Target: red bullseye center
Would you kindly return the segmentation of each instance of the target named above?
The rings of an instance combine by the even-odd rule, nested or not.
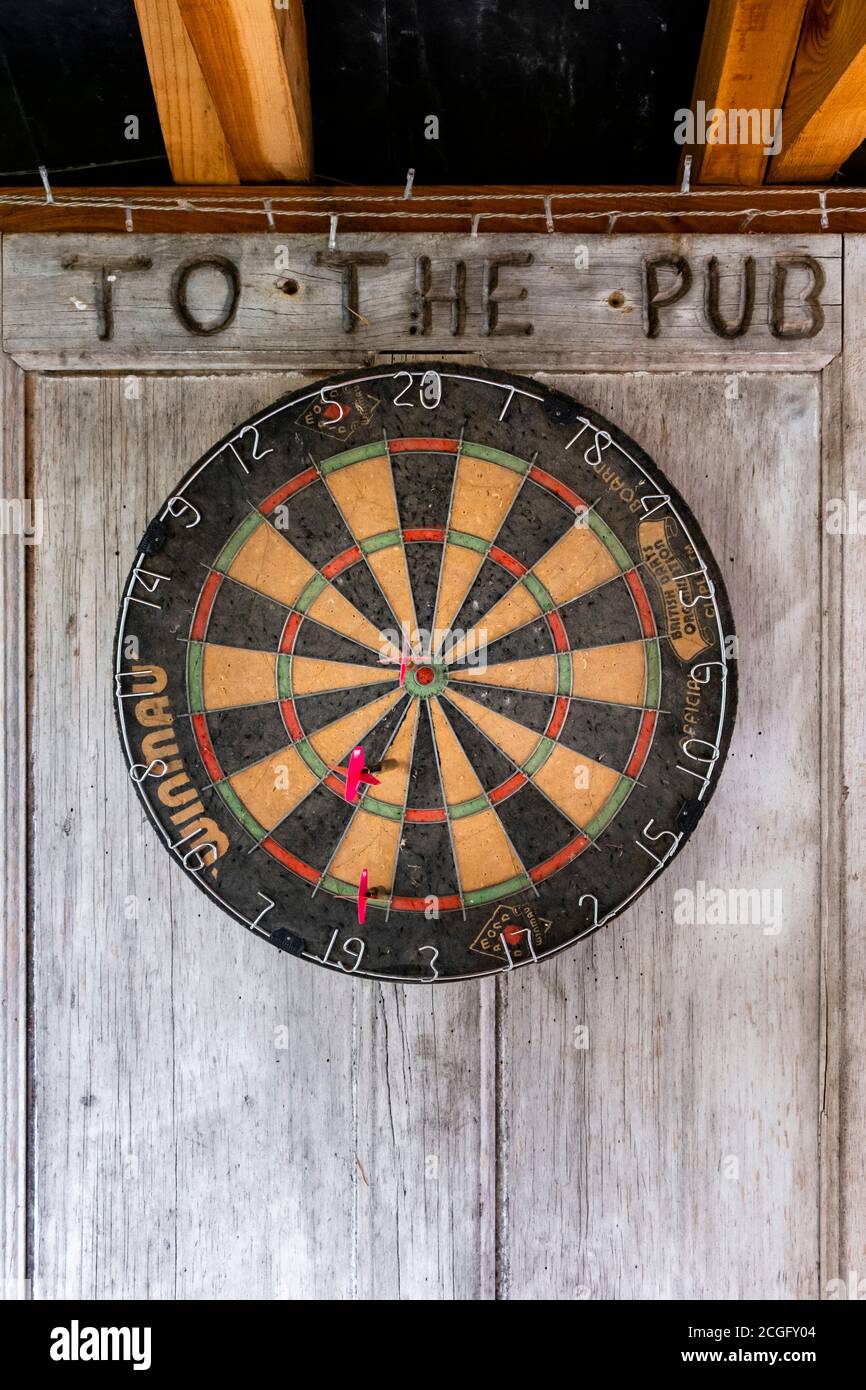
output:
[[[416,669],[416,678],[419,684],[424,685],[429,685],[434,679],[435,674],[432,667],[425,665]]]

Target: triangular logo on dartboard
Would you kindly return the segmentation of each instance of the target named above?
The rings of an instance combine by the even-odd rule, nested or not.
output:
[[[470,950],[486,955],[506,959],[503,935],[512,959],[516,963],[531,955],[528,943],[527,928],[531,934],[536,953],[541,949],[544,939],[552,924],[550,919],[540,918],[531,906],[514,907],[500,904],[471,945]]]
[[[324,399],[324,394],[307,403],[303,410],[295,417],[295,423],[314,432],[331,436],[342,441],[351,438],[359,427],[368,425],[381,402],[379,398],[363,391],[361,387],[357,385],[346,389],[346,400]]]

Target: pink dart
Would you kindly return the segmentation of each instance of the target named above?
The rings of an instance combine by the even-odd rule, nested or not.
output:
[[[360,876],[357,903],[358,923],[363,926],[365,922],[368,881],[368,871],[365,867],[361,872]]]
[[[349,759],[344,796],[347,802],[353,802],[357,792],[365,764],[364,750],[360,745],[353,749]]]

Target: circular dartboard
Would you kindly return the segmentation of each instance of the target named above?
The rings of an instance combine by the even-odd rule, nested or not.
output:
[[[226,912],[282,950],[342,972],[415,982],[473,977],[544,959],[612,919],[656,877],[695,827],[718,779],[734,719],[733,627],[721,575],[692,516],[674,489],[635,444],[591,410],[531,380],[479,368],[415,364],[333,377],[275,403],[219,443],[185,475],[145,532],[125,589],[116,639],[115,703],[130,776],[173,857]]]

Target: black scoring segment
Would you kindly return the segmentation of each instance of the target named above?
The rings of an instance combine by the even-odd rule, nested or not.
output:
[[[390,746],[399,728],[407,716],[407,701],[404,699],[397,702],[393,708],[382,718],[364,739],[364,747],[367,765],[371,767],[390,757]]]
[[[641,721],[641,713],[633,708],[573,699],[570,703],[565,723],[559,736],[560,742],[583,756],[620,771],[624,770],[630,757]]]
[[[496,810],[515,849],[524,864],[534,865],[542,862],[571,842],[577,833],[575,826],[532,784],[527,784],[512,796],[497,803]]]
[[[455,691],[520,723],[540,734],[545,732],[554,709],[554,697],[486,686],[480,682],[464,683],[455,681],[454,686]]]
[[[449,829],[446,822],[418,823],[407,821],[403,828],[404,853],[400,856],[394,887],[395,895],[413,898],[434,899],[429,905],[431,911],[436,909],[435,898],[455,895],[459,890]],[[438,937],[435,931],[436,919],[432,917],[430,924],[432,934],[423,940],[437,941]],[[422,915],[418,930],[422,930],[425,920]]]
[[[565,605],[559,609],[572,650],[593,646],[609,645],[640,639],[642,632],[631,591],[623,578],[615,578]]]
[[[208,642],[229,646],[246,647],[277,652],[289,609],[227,577],[221,581],[211,612],[206,634]]]
[[[298,817],[297,812],[279,824],[271,833],[275,841],[307,864],[323,873],[353,814],[353,807],[322,784],[312,790],[304,803],[304,814]]]
[[[341,518],[325,486],[320,482],[303,489],[285,503],[287,511],[287,524],[278,526],[279,533],[292,543],[316,568],[321,569],[338,555],[343,553],[354,544],[353,537]]]
[[[224,774],[230,776],[271,755],[290,743],[277,703],[210,712],[207,717],[208,730]]]
[[[515,771],[515,765],[480,732],[463,713],[446,699],[443,703],[444,712],[478,777],[484,790],[489,791],[508,779]]]
[[[553,638],[549,626],[544,618],[540,618],[489,644],[485,650],[488,665],[520,660],[535,656],[550,656],[555,650]]]
[[[386,692],[380,686],[367,686],[294,697],[298,718],[305,734],[309,736],[353,711],[358,711],[369,705],[373,705]],[[385,718],[392,720],[397,716],[392,710]]]
[[[425,653],[429,653],[443,548],[441,544],[425,542],[412,542],[406,545],[406,556],[410,582],[415,601],[417,623],[421,636],[421,647]]]
[[[482,624],[485,614],[514,586],[516,576],[487,556],[454,621],[454,628],[466,632]]]
[[[408,805],[413,808],[441,808],[444,804],[441,784],[433,741],[428,709],[423,707],[420,711],[416,733],[415,756],[409,782]]]
[[[367,564],[363,560],[354,564],[335,576],[332,582],[335,588],[365,616],[378,630],[384,636],[396,628],[396,620]]]
[[[400,523],[403,529],[442,528],[447,518],[453,482],[456,454],[441,452],[412,452],[395,452],[390,456]]]
[[[574,522],[574,515],[561,501],[546,490],[527,481],[518,495],[496,538],[496,544],[529,569],[561,538]]]
[[[298,630],[293,649],[293,655],[314,659],[350,663],[381,671],[384,669],[377,653],[331,630],[308,618]]]

